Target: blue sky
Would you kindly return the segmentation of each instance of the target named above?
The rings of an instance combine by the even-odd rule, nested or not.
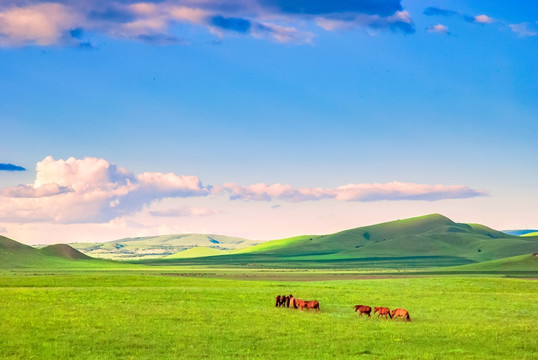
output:
[[[438,211],[457,221],[479,222],[498,229],[537,227],[538,180],[536,135],[538,128],[538,6],[530,2],[378,1],[334,2],[270,1],[107,1],[7,1],[0,9],[0,118],[3,136],[0,145],[0,163],[25,167],[27,171],[0,170],[0,233],[25,242],[111,240],[118,237],[178,232],[209,232],[265,239],[308,233],[321,233]]]

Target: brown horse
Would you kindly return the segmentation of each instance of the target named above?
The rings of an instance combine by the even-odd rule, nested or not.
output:
[[[406,319],[407,321],[411,321],[410,316],[407,310],[405,309],[400,308],[393,310],[391,313],[391,318],[402,317],[402,319]]]
[[[297,309],[298,307],[301,312],[303,308],[304,306],[305,308],[305,303],[306,303],[305,301],[301,299],[295,298],[295,304]]]
[[[281,302],[281,297],[279,294],[277,297],[276,295],[275,302],[275,306],[278,307],[280,306]]]
[[[374,310],[374,314],[377,313],[378,313],[378,317],[382,316],[386,317],[384,318],[386,319],[388,315],[392,320],[392,316],[390,312],[390,309],[386,307],[375,307]]]
[[[289,308],[290,306],[291,298],[294,297],[290,294],[289,296],[286,296],[286,307]]]
[[[281,306],[284,307],[285,307],[288,300],[288,297],[284,295],[282,296],[281,297]]]
[[[294,308],[295,309],[297,309],[297,300],[291,293],[289,297],[290,299],[290,306]]]
[[[311,301],[304,301],[304,306],[307,310],[308,311],[310,309],[315,309],[316,311],[320,311],[320,309],[319,302],[315,300]]]
[[[371,308],[370,306],[360,305],[355,305],[355,312],[359,311],[360,313],[359,317],[360,315],[361,317],[363,313],[368,315],[370,318]]]

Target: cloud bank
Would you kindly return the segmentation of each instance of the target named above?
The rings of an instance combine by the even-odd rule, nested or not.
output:
[[[312,24],[328,31],[355,27],[373,30],[386,30],[410,33],[415,31],[413,22],[409,14],[401,5],[401,0],[370,0],[354,1],[338,0],[332,1],[314,0],[143,0],[4,0],[0,4],[0,46],[24,46],[28,45],[47,46],[58,45],[89,46],[92,34],[100,34],[115,38],[132,39],[158,44],[179,43],[187,42],[174,29],[174,25],[183,24],[204,27],[217,36],[239,35],[270,39],[278,42],[309,43],[314,34],[306,29]]]
[[[225,184],[221,187],[215,187],[213,191],[219,193],[223,192],[229,194],[230,201],[240,199],[258,201],[265,201],[278,200],[292,202],[312,201],[326,199],[332,199],[344,201],[359,201],[363,202],[376,201],[420,200],[433,201],[447,199],[470,198],[488,195],[483,191],[475,190],[463,185],[446,186],[442,185],[432,185],[396,182],[381,184],[352,184],[344,185],[334,188],[295,188],[289,185],[276,184],[268,185],[263,183],[247,186],[243,186],[233,183]]]
[[[245,186],[234,183],[214,186],[204,186],[197,176],[177,175],[173,173],[147,172],[136,175],[104,159],[89,157],[82,159],[70,158],[66,160],[57,160],[49,156],[36,164],[36,177],[33,184],[5,188],[0,191],[0,218],[6,222],[21,223],[44,222],[65,224],[74,223],[103,223],[138,212],[156,202],[166,198],[179,198],[215,196],[227,195],[230,200],[300,202],[330,199],[340,201],[358,201],[362,202],[412,200],[433,201],[448,199],[472,198],[488,195],[484,192],[461,185],[432,185],[397,182],[381,184],[349,184],[331,188],[304,188],[281,184],[268,184],[262,183]],[[219,210],[196,207],[180,207],[175,209],[157,210],[149,210],[150,216],[161,217],[205,216],[219,214]]]

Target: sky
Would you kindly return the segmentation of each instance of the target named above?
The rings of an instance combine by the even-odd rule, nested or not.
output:
[[[0,234],[27,244],[110,241],[119,238],[180,233],[212,233],[264,240],[307,234],[325,234],[360,226],[438,212],[458,222],[480,223],[496,229],[538,229],[538,3],[529,1],[406,1],[394,0],[336,1],[276,0],[150,0],[1,0],[0,9]]]

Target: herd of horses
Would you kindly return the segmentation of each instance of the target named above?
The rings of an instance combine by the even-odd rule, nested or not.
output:
[[[287,307],[287,308],[291,307],[295,309],[300,309],[298,310],[302,311],[304,307],[306,310],[313,309],[317,311],[321,311],[320,310],[319,302],[315,300],[304,300],[296,298],[291,294],[289,296],[285,295],[278,295],[275,299],[275,306],[278,307]]]
[[[298,309],[301,311],[306,307],[306,310],[313,309],[320,311],[319,301],[313,300],[308,301],[297,298],[291,294],[289,295],[277,295],[275,299],[275,307],[284,307]],[[386,307],[374,307],[374,314],[377,313],[379,317],[394,319],[400,317],[405,320],[411,321],[409,313],[406,309],[398,308],[391,311]],[[355,305],[355,312],[359,311],[359,315],[361,318],[364,313],[370,318],[372,309],[370,306],[362,305]]]
[[[387,315],[391,319],[400,317],[408,321],[411,321],[409,313],[406,309],[399,308],[395,309],[391,312],[389,308],[385,307],[374,307],[374,314],[377,313],[378,317],[382,317],[387,318]],[[359,311],[359,316],[362,316],[364,314],[368,315],[368,317],[371,317],[371,312],[372,308],[370,306],[362,305],[355,305],[355,312]]]

